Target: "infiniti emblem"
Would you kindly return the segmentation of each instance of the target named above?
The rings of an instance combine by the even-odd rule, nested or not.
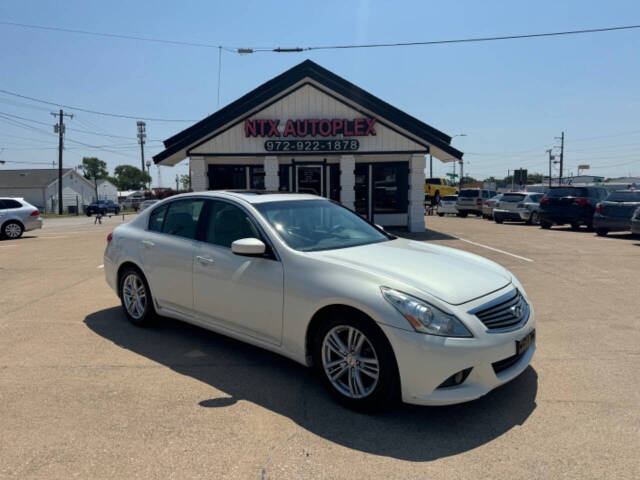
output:
[[[511,307],[510,308],[512,314],[515,318],[519,318],[522,316],[523,310],[522,312],[523,308],[521,302],[519,302],[519,303]]]

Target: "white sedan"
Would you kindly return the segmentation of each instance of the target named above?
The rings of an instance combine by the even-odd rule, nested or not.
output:
[[[511,273],[492,261],[455,249],[394,237],[333,201],[311,195],[219,191],[179,195],[161,201],[109,235],[104,258],[105,279],[120,297],[125,314],[135,325],[149,325],[157,314],[175,318],[251,343],[316,368],[325,386],[340,401],[353,408],[374,409],[389,406],[397,399],[420,405],[452,404],[476,399],[521,374],[530,362],[535,350],[534,314],[523,287]]]

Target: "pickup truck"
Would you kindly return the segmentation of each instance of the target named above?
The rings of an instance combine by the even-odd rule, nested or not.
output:
[[[450,179],[435,177],[437,178],[429,178],[425,179],[425,184],[424,188],[425,192],[425,204],[437,205],[439,202],[441,197],[453,195],[458,195],[458,188],[452,185]]]

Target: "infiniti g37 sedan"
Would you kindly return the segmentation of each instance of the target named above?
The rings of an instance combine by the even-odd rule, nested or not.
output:
[[[351,408],[380,409],[399,399],[411,404],[442,405],[473,400],[518,376],[530,362],[535,350],[534,311],[522,286],[510,272],[487,259],[455,249],[395,237],[334,202],[313,195],[280,193],[218,191],[177,195],[152,206],[130,223],[118,227],[109,235],[103,263],[107,281],[120,297],[124,313],[134,325],[150,325],[156,315],[171,317],[271,350],[315,369],[331,394]]]

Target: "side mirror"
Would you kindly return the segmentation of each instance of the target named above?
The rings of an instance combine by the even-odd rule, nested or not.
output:
[[[265,254],[266,248],[265,244],[260,240],[256,238],[243,238],[232,242],[231,247],[232,253],[237,255],[248,256],[261,256]]]

